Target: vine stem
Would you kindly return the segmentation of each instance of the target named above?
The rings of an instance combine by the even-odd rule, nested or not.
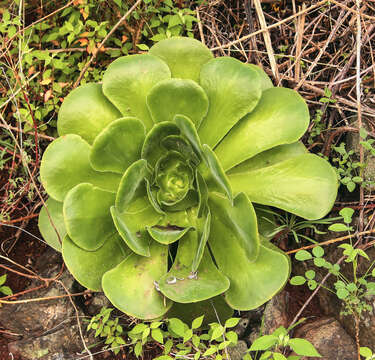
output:
[[[348,235],[329,240],[315,244],[310,245],[300,248],[292,250],[286,252],[287,255],[292,254],[297,252],[301,250],[311,249],[316,247],[318,246],[327,245],[338,242],[342,241],[347,240],[356,236],[361,237],[364,235],[375,233],[375,229],[371,229],[366,231],[358,232]],[[369,244],[366,244],[366,248],[367,248]]]

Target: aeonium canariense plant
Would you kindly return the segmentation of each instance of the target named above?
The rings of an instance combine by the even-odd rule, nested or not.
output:
[[[57,127],[60,136],[49,145],[43,156],[40,173],[42,182],[49,197],[46,210],[41,211],[39,222],[41,232],[47,242],[62,253],[68,269],[84,287],[103,292],[115,306],[127,314],[144,319],[159,318],[175,308],[190,313],[203,308],[209,299],[220,307],[247,310],[255,308],[267,301],[283,287],[289,276],[290,266],[288,257],[261,235],[252,202],[279,208],[307,219],[319,219],[330,210],[336,197],[337,181],[335,173],[327,161],[308,152],[299,140],[309,125],[309,114],[305,102],[297,92],[286,88],[274,87],[265,73],[259,68],[228,57],[213,58],[211,51],[198,41],[188,38],[172,38],[155,44],[147,54],[126,56],[115,60],[105,71],[102,83],[85,84],[72,91],[64,101],[59,113]],[[62,239],[62,247],[59,242],[56,229]]]

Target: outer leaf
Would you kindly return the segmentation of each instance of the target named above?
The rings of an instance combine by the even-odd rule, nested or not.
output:
[[[157,280],[166,272],[168,263],[167,259],[168,253],[168,248],[153,241],[150,247],[151,257],[149,258],[132,254],[115,268],[107,272],[103,277],[102,281],[104,293],[117,308],[129,315],[142,319],[149,320],[157,318],[165,314],[171,306],[173,304],[167,299],[165,303],[163,297],[155,288],[154,282]]]
[[[99,249],[104,243],[109,236],[116,232],[110,213],[110,207],[114,204],[115,198],[115,194],[105,191],[86,183],[82,183],[70,190],[64,200],[63,211],[67,232],[71,240],[77,245],[87,251],[93,251]]]
[[[311,343],[305,339],[296,338],[294,339],[290,339],[288,343],[288,344],[292,349],[293,351],[299,355],[307,356],[312,357],[321,357],[321,355],[319,354]]]
[[[309,114],[307,106],[302,97],[296,91],[285,88],[279,88],[275,87],[264,91],[260,100],[254,111],[247,115],[238,123],[218,146],[215,151],[225,171],[240,163],[264,151],[279,145],[288,144],[295,142],[304,134],[309,124]]]
[[[173,121],[174,117],[178,114],[184,115],[190,118],[194,124],[198,127],[203,118],[206,114],[208,109],[208,99],[206,94],[202,88],[197,83],[192,80],[174,79],[168,79],[160,82],[152,88],[147,98],[147,103],[152,117],[155,123],[166,121]]]
[[[98,133],[111,122],[122,115],[103,94],[101,84],[90,83],[78,87],[69,94],[64,100],[58,114],[57,128],[60,136],[68,134],[75,134],[79,135],[91,145]]]
[[[308,153],[308,152],[304,145],[300,142],[294,142],[296,143],[280,145],[268,150],[264,151],[245,161],[239,164],[228,171],[228,174],[233,174],[240,173],[248,171],[252,171],[266,167],[274,165],[278,163],[294,157]]]
[[[152,129],[147,135],[143,146],[141,155],[153,168],[161,156],[165,155],[166,150],[162,143],[163,139],[164,139],[172,135],[180,135],[180,130],[175,124],[167,122],[163,122],[155,125]]]
[[[229,281],[214,265],[207,249],[205,251],[200,265],[198,269],[196,278],[189,278],[192,274],[192,264],[197,250],[198,244],[197,235],[193,232],[189,232],[180,240],[175,261],[169,272],[160,278],[159,283],[160,290],[165,296],[174,301],[181,303],[188,303],[202,301],[221,294],[229,288]]]
[[[273,87],[273,84],[270,78],[269,77],[261,67],[253,64],[247,64],[245,65],[251,68],[251,69],[256,71],[259,76],[260,81],[261,91],[264,91],[268,89]]]
[[[141,151],[145,136],[145,129],[143,124],[139,119],[129,117],[116,120],[109,124],[95,139],[90,155],[90,160],[94,169],[98,171],[110,171],[122,174],[132,163],[139,159],[141,155]]]
[[[90,145],[79,136],[71,134],[59,138],[53,141],[47,148],[44,153],[41,163],[40,174],[42,183],[48,194],[56,200],[63,201],[65,196],[71,188],[83,182],[89,183],[102,189],[114,192],[116,191],[120,180],[120,175],[112,173],[101,173],[94,170],[91,166],[89,160],[89,154],[91,149]]]
[[[243,191],[248,195],[251,201],[258,203],[277,207],[295,214],[310,220],[314,219],[318,219],[326,215],[333,205],[337,194],[337,175],[327,161],[313,154],[305,154],[276,164],[262,169],[229,175],[229,179],[235,193]]]
[[[202,142],[213,148],[241,118],[254,109],[260,98],[261,94],[261,89],[259,76],[256,71],[245,65],[236,59],[228,57],[219,57],[211,60],[202,67],[200,78],[201,85],[206,92],[208,96],[210,106],[207,116],[203,121],[199,129],[199,134]]]
[[[172,72],[172,78],[191,79],[199,83],[199,76],[202,65],[213,58],[212,52],[199,41],[190,38],[174,37],[169,39],[163,40],[157,43],[150,49],[149,53],[160,58],[167,63]]]
[[[167,65],[162,61],[156,57],[148,54],[135,55],[120,57],[110,64],[103,76],[103,92],[108,98],[120,111],[125,116],[134,116],[143,121],[146,129],[150,129],[153,123],[146,104],[146,98],[152,87],[160,81],[170,78],[170,71]]]
[[[247,258],[247,261],[254,262],[257,258],[259,253],[260,241],[258,235],[257,220],[255,211],[251,203],[245,194],[241,193],[234,198],[233,207],[228,200],[218,195],[211,195],[209,201],[213,218],[220,222],[229,230],[221,235],[220,238],[228,235],[233,238],[230,240],[238,246]],[[218,244],[221,240],[217,240]]]
[[[223,214],[222,207],[219,202],[212,194],[209,201],[212,214],[212,223],[209,241],[210,246],[219,269],[230,279],[230,289],[225,293],[226,300],[231,307],[240,310],[249,310],[257,308],[275,295],[284,285],[288,279],[289,275],[290,266],[288,257],[281,253],[269,243],[265,242],[260,245],[259,254],[255,261],[249,261],[247,254],[243,247],[243,241],[238,239],[238,233],[228,221]],[[255,218],[251,221],[256,222]]]
[[[50,197],[46,202],[46,204],[50,217],[49,219],[45,206],[41,209],[38,220],[38,224],[39,230],[44,240],[52,247],[57,251],[61,252],[61,243],[66,234],[66,230],[64,222],[63,213],[63,203],[56,201]],[[52,221],[56,229],[52,226],[51,221]],[[56,233],[56,230],[60,236],[58,237]]]
[[[62,252],[65,263],[70,272],[81,285],[95,291],[102,291],[102,287],[101,282],[103,274],[117,265],[125,258],[129,251],[117,233],[115,234],[107,240],[102,247],[95,251],[86,251],[77,246],[68,236],[65,236],[62,246]]]

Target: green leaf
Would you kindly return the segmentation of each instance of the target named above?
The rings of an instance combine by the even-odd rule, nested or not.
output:
[[[173,346],[173,343],[172,339],[168,339],[165,344],[164,347],[164,354],[168,354],[171,350]]]
[[[164,322],[159,321],[155,321],[151,323],[150,326],[151,329],[155,329],[160,327],[163,323]]]
[[[153,227],[147,227],[147,230],[150,236],[156,241],[162,244],[168,245],[173,243],[177,241],[183,237],[188,231],[193,229],[192,227],[188,227],[184,229],[178,230],[171,228],[162,228],[158,225],[154,225]]]
[[[141,121],[135,118],[128,117],[116,120],[111,123],[99,133],[93,144],[90,155],[90,161],[94,169],[98,171],[111,171],[122,175],[129,166],[140,158],[142,146],[145,138],[145,128]]]
[[[373,276],[371,277],[375,277],[375,267],[372,271],[371,275]]]
[[[339,214],[343,217],[344,221],[346,224],[350,224],[351,223],[353,214],[354,214],[354,210],[351,208],[344,208],[340,210]]]
[[[200,83],[202,87],[206,92],[208,96],[210,106],[207,115],[203,121],[198,131],[202,142],[213,148],[219,143],[219,142],[239,120],[254,109],[260,98],[261,94],[261,85],[260,77],[256,71],[233,58],[227,57],[221,57],[210,60],[203,66],[200,75]],[[232,156],[237,154],[233,151]],[[224,162],[223,167],[227,169]]]
[[[192,329],[197,329],[201,327],[204,317],[204,315],[202,315],[199,317],[194,319],[192,323]],[[374,270],[375,272],[375,269]]]
[[[173,78],[187,79],[191,79],[199,83],[199,75],[203,64],[213,58],[211,51],[199,41],[191,38],[181,37],[174,37],[160,41],[151,47],[149,53],[160,58],[169,66]]]
[[[272,335],[265,335],[256,339],[252,344],[250,348],[250,351],[254,351],[265,350],[269,349],[275,345],[277,343],[278,339],[276,336]]]
[[[148,200],[145,178],[149,176],[149,172],[146,161],[142,159],[134,163],[127,169],[122,178],[117,192],[115,206],[111,208],[112,217],[117,230],[126,243],[136,254],[144,256],[149,256],[149,243],[151,238],[147,231],[147,227],[157,224],[162,215],[156,212]]]
[[[238,335],[234,331],[230,331],[225,334],[225,335],[228,340],[233,344],[237,344],[238,340]]]
[[[203,257],[209,235],[211,222],[211,214],[209,210],[203,222],[204,226],[198,226],[198,230],[199,242],[197,250],[192,263],[192,272],[195,273],[198,269]],[[201,223],[198,219],[197,223],[199,224]]]
[[[232,318],[228,319],[225,323],[225,328],[230,328],[234,327],[239,323],[240,319],[241,318]]]
[[[163,335],[160,329],[156,328],[158,329],[152,329],[151,333],[151,337],[156,341],[162,344],[164,343]]]
[[[231,223],[231,219],[226,218],[223,212],[222,201],[218,195],[211,194],[209,203],[212,213],[212,224],[210,233],[209,244],[217,264],[221,271],[230,279],[230,288],[225,294],[226,300],[231,307],[240,310],[250,310],[258,307],[274,296],[284,285],[288,279],[290,267],[289,262],[289,258],[282,253],[266,241],[260,245],[258,257],[250,261],[246,252],[242,245],[243,243],[239,238],[238,232],[242,232],[241,227],[237,228]],[[248,219],[252,224],[256,224],[256,218],[249,220],[249,212],[246,212]],[[251,229],[251,225],[242,229]],[[236,223],[237,226],[242,223]]]
[[[172,319],[168,319],[168,328],[172,331],[177,335],[183,338],[185,333],[186,324],[183,323],[180,319],[176,318],[170,318]]]
[[[273,87],[273,84],[271,80],[264,70],[259,66],[252,64],[247,63],[245,65],[256,71],[259,76],[261,89],[262,92],[268,89]]]
[[[90,145],[79,136],[71,134],[58,138],[51,143],[45,151],[41,162],[40,173],[41,181],[48,194],[57,201],[63,201],[67,193],[75,186],[81,183],[89,183],[102,189],[107,191],[116,192],[119,182],[121,177],[117,174],[111,173],[101,173],[94,170],[91,166],[89,160],[89,156],[91,149]]]
[[[87,251],[79,247],[67,236],[64,237],[62,245],[62,253],[64,261],[69,271],[80,284],[89,289],[96,291],[102,291],[102,276],[109,270],[113,268],[123,260],[130,252],[117,234],[115,234],[106,240],[102,247],[95,251]]]
[[[278,163],[297,156],[305,154],[308,152],[305,146],[300,142],[294,142],[296,143],[280,145],[270,149],[262,152],[252,157],[247,160],[242,162],[229,170],[228,174],[242,173],[247,171],[251,171],[274,165]]]
[[[146,104],[146,99],[152,87],[160,81],[170,78],[170,71],[167,65],[162,61],[156,57],[149,54],[144,54],[140,55],[132,55],[118,58],[110,64],[103,76],[103,92],[112,103],[119,109],[123,116],[135,116],[143,122],[147,130],[151,128],[153,123]]]
[[[359,134],[361,138],[362,139],[366,139],[368,135],[368,133],[366,129],[362,127],[359,130]]]
[[[338,298],[341,299],[345,299],[349,294],[349,292],[344,288],[339,288],[336,292]]]
[[[305,250],[299,250],[295,255],[295,259],[300,261],[304,261],[312,259],[312,257],[311,253]]]
[[[324,250],[321,246],[317,246],[312,249],[312,251],[313,255],[318,258],[323,256],[324,254]]]
[[[321,356],[316,350],[314,346],[308,341],[304,339],[296,338],[294,339],[290,339],[288,343],[288,344],[291,348],[296,354],[305,356],[314,357],[321,357]]]
[[[215,216],[220,217],[220,221],[230,229],[231,236],[235,236],[235,240],[238,246],[244,253],[250,262],[255,261],[258,256],[260,243],[257,226],[256,214],[251,203],[245,194],[241,193],[234,198],[233,205],[227,200],[217,195],[210,196],[210,205]],[[215,207],[211,207],[213,203]]]
[[[306,278],[311,280],[314,279],[316,274],[315,271],[311,270],[309,270],[305,272],[305,274]]]
[[[7,274],[3,274],[5,275],[0,276],[0,285],[2,285],[6,282]]]
[[[77,245],[83,249],[89,251],[94,251],[98,249],[103,245],[107,238],[114,234],[116,231],[111,217],[110,208],[115,202],[115,194],[105,191],[86,183],[82,183],[70,190],[66,196],[64,201],[63,210],[66,229],[70,239]]]
[[[300,276],[295,276],[291,278],[290,281],[291,284],[294,285],[298,286],[299,285],[303,285],[306,281],[306,279],[304,277]]]
[[[233,189],[234,193],[242,192],[246,193],[251,201],[261,204],[277,207],[310,220],[317,219],[325,216],[332,207],[337,195],[337,176],[335,172],[327,161],[313,154],[308,154],[295,157],[268,167],[256,170],[233,174],[229,175],[229,179]],[[277,186],[277,196],[275,196],[275,186]],[[309,206],[305,206],[308,202]]]
[[[200,264],[196,273],[192,273],[192,266],[198,246],[198,236],[197,232],[188,232],[179,242],[176,257],[171,269],[158,280],[160,291],[168,298],[179,303],[188,303],[202,301],[218,295],[226,291],[229,287],[229,281],[214,264],[207,248],[205,250]]]
[[[184,334],[183,341],[183,343],[185,343],[191,339],[193,335],[193,333],[192,329],[187,329]]]
[[[163,140],[170,136],[175,135],[180,135],[180,130],[175,124],[167,122],[163,122],[155,125],[148,133],[144,142],[142,150],[141,157],[146,160],[150,166],[154,168],[158,160],[164,155],[165,155],[166,149],[163,145]]]
[[[276,360],[287,360],[287,358],[282,354],[278,353],[274,353],[273,355],[273,359]]]
[[[218,146],[215,151],[225,171],[261,152],[272,148],[279,145],[294,143],[304,134],[309,124],[309,114],[307,106],[302,97],[295,91],[290,89],[278,87],[274,87],[264,91],[258,104],[254,110],[243,118],[230,132]],[[248,141],[248,137],[243,134],[251,134],[251,141]]]
[[[208,356],[212,355],[217,352],[217,347],[213,345],[211,345],[203,354],[203,356]]]
[[[370,348],[366,347],[360,347],[360,355],[364,357],[370,357],[374,354],[373,353]]]
[[[0,288],[0,292],[1,292],[5,295],[7,296],[12,295],[13,295],[13,292],[10,287],[6,286],[1,286]]]
[[[331,231],[338,232],[342,232],[350,230],[350,227],[346,226],[348,225],[337,223],[331,225],[327,228]]]
[[[202,88],[197,83],[192,80],[174,79],[168,79],[160,82],[152,88],[147,98],[147,104],[154,122],[156,123],[166,121],[171,122],[177,114],[186,116],[198,127],[208,110],[208,99],[206,94]]]
[[[80,86],[71,92],[64,100],[58,114],[57,128],[60,136],[71,134],[79,135],[90,144],[92,144],[96,136],[110,123],[114,120],[120,118],[121,114],[109,100],[103,94],[101,84],[90,83]]]
[[[192,318],[196,318],[202,314],[204,314],[203,326],[204,326],[213,322],[218,321],[218,317],[222,322],[229,318],[233,315],[233,309],[229,307],[225,300],[223,296],[220,295],[213,298],[203,301],[192,303],[180,304],[182,303],[174,303],[171,309],[167,314],[168,317],[177,317],[186,323],[190,323]]]
[[[163,299],[163,297],[155,288],[155,281],[166,272],[168,264],[168,248],[155,242],[150,243],[150,258],[133,254],[129,256],[116,267],[104,274],[102,282],[103,290],[105,294],[112,304],[122,311],[131,316],[146,320],[155,319],[165,314],[172,305],[171,301]]]
[[[38,227],[41,234],[43,238],[51,247],[60,252],[61,252],[61,243],[66,234],[66,230],[64,222],[63,211],[63,203],[57,201],[52,198],[48,198],[44,205],[39,214],[38,223]],[[48,215],[47,213],[46,206],[48,210]],[[56,234],[56,230],[59,235]]]
[[[216,340],[217,339],[222,336],[225,330],[223,326],[221,325],[217,325],[219,326],[214,327],[211,335],[210,341]]]
[[[141,342],[137,342],[134,348],[134,352],[137,358],[138,357],[141,355],[142,351],[142,344]]]
[[[326,261],[322,258],[314,258],[314,265],[318,267],[323,267],[326,263]]]
[[[204,144],[202,148],[202,154],[204,162],[198,167],[207,185],[210,192],[215,191],[222,193],[232,202],[233,196],[231,185],[223,169],[214,152],[205,144]],[[202,166],[206,164],[207,170]]]

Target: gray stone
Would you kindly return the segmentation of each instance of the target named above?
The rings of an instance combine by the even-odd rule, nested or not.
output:
[[[69,318],[73,316],[74,310],[68,297],[53,300],[23,303],[18,305],[5,305],[0,308],[0,322],[4,328],[13,332],[26,336],[37,336],[58,326]],[[62,262],[61,255],[52,249],[48,249],[38,260],[36,266],[38,273],[45,278],[51,278],[57,275],[60,271]],[[49,297],[62,295],[66,295],[64,288],[59,284],[55,282],[51,282],[49,287],[38,290],[19,297],[18,300],[23,300],[32,298]],[[66,269],[59,279],[66,287],[71,292],[72,286],[74,279]],[[32,289],[42,284],[40,281],[33,280],[28,289]]]
[[[228,347],[228,353],[230,357],[231,360],[241,360],[246,353],[246,352],[248,348],[246,342],[242,340],[239,340],[236,345],[232,347]]]
[[[263,334],[270,334],[280,326],[288,327],[288,302],[289,304],[288,297],[288,293],[284,290],[278,294],[271,299],[267,304],[264,311],[264,317]]]
[[[234,330],[238,336],[238,338],[242,338],[246,331],[249,325],[250,321],[247,317],[242,317],[237,325]]]
[[[342,327],[338,321],[333,318],[325,318],[321,319],[318,319],[311,323],[304,324],[296,330],[293,336],[294,337],[304,338],[312,343],[316,349],[322,356],[322,358],[303,357],[301,360],[311,360],[315,359],[334,360],[357,360],[356,348],[354,340],[352,339]]]
[[[113,307],[107,297],[101,292],[97,292],[99,293],[93,293],[92,295],[92,299],[89,304],[87,308],[89,315],[93,316],[99,313],[102,308],[105,307]]]
[[[75,355],[83,351],[84,347],[79,334],[78,325],[67,326],[51,334],[44,335],[37,338],[29,338],[13,342],[8,344],[9,352],[15,356],[19,356],[26,360],[33,360],[37,359],[44,360],[61,360],[70,359]]]

